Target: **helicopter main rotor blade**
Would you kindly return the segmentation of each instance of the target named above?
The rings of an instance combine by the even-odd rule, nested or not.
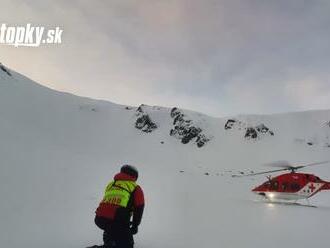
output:
[[[330,161],[320,161],[322,162],[317,162],[304,165],[298,166],[292,166],[292,168],[296,170],[296,169],[300,169],[306,167],[318,165],[322,164],[329,163]]]
[[[277,172],[291,170],[287,168],[283,168],[285,169],[281,169],[266,171],[260,172],[248,174],[238,175],[234,175],[231,177],[239,177],[252,176],[266,174]]]
[[[285,168],[293,170],[295,170],[310,166],[318,165],[327,163],[330,161],[324,161],[312,163],[304,165],[299,165],[297,166],[293,165],[287,161],[275,161],[275,162],[264,164],[266,166],[274,167]]]
[[[291,168],[292,166],[288,161],[282,160],[280,161],[276,161],[269,163],[264,164],[265,166],[270,167],[285,168]]]
[[[242,177],[259,175],[266,174],[283,171],[291,171],[293,172],[299,169],[306,167],[317,165],[328,163],[330,162],[330,161],[325,161],[317,162],[299,166],[294,166],[290,165],[290,163],[286,161],[277,161],[272,163],[266,164],[267,166],[278,167],[283,168],[281,169],[266,171],[248,174],[234,175],[231,177]]]

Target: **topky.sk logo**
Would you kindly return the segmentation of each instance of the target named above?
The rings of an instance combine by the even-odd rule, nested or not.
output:
[[[11,45],[17,47],[21,46],[34,47],[38,47],[42,44],[60,44],[62,41],[62,36],[63,30],[58,27],[54,29],[50,29],[46,30],[44,26],[33,26],[29,23],[25,26],[8,26],[3,22],[0,28],[0,44]]]

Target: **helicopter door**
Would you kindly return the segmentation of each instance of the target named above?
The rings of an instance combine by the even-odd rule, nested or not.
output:
[[[301,186],[300,185],[296,183],[292,183],[290,188],[291,190],[291,191],[295,192],[300,190]]]

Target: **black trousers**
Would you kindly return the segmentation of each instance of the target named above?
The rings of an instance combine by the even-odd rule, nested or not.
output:
[[[130,230],[129,223],[130,222],[124,222],[115,221],[102,217],[96,216],[95,219],[95,223],[100,229],[104,230],[103,236],[104,246],[107,248],[133,248],[134,244],[134,240]]]

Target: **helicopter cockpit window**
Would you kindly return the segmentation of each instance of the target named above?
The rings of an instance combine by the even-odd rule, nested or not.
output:
[[[278,181],[272,181],[270,186],[272,187],[269,187],[273,190],[278,190],[279,185]]]

